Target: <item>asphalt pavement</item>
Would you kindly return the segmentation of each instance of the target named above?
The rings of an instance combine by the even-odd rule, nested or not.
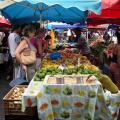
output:
[[[3,67],[3,66],[0,65],[0,120],[5,120],[4,117],[4,111],[3,102],[3,98],[11,88],[9,85],[10,80],[7,80],[7,76],[8,77]],[[7,69],[7,68],[6,67],[6,69]]]

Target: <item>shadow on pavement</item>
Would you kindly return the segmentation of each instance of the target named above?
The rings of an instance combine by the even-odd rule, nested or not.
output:
[[[7,76],[7,73],[5,72],[5,70],[4,70],[5,68],[3,68],[3,66],[0,66],[0,120],[4,120],[4,107],[3,107],[3,98],[11,88],[9,85],[10,80],[7,80],[7,78],[8,76]],[[7,69],[7,68],[6,69]]]

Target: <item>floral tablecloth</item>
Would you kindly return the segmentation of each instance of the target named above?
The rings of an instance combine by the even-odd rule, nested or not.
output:
[[[86,85],[88,84],[80,84],[74,85],[76,84],[69,85],[71,84],[63,85],[52,85],[44,84],[41,82],[36,82],[32,80],[28,88],[23,95],[22,104],[22,111],[24,111],[26,107],[28,107],[37,106],[39,118],[42,120],[75,120],[117,120],[118,115],[120,106],[120,95],[118,94],[112,94],[109,92],[104,92],[100,83],[96,81],[96,84]]]

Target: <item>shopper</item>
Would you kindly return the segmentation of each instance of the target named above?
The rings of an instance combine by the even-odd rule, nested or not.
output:
[[[108,45],[110,40],[110,34],[109,36],[108,31],[105,31],[104,35],[103,36],[104,41],[105,39],[105,44]]]
[[[46,52],[50,52],[49,48],[51,39],[51,37],[52,36],[48,35],[42,40],[42,46],[43,52],[48,53]]]
[[[110,65],[111,76],[113,80],[119,88],[120,90],[120,32],[118,31],[117,30],[116,34],[118,42],[118,43],[119,44],[115,45],[113,53],[113,60],[111,64]]]
[[[14,67],[13,74],[13,78],[15,79],[21,77],[20,70],[20,64],[17,62],[15,54],[15,51],[21,40],[20,37],[19,33],[21,32],[21,27],[19,26],[14,26],[12,32],[9,34],[8,39],[9,46],[10,52],[13,62],[13,69]]]
[[[114,45],[115,44],[111,41],[107,47],[103,49],[100,53],[99,62],[100,60],[99,66],[100,68],[103,72],[105,74],[109,76],[110,76],[110,73],[109,66],[111,62],[113,55]],[[105,46],[105,45],[104,44],[104,46]]]
[[[85,56],[89,59],[90,59],[90,47],[89,47],[86,39],[83,35],[82,37],[82,33],[80,37],[78,40],[78,47],[80,51],[81,54]]]
[[[36,70],[40,69],[41,67],[41,63],[43,56],[43,52],[44,54],[42,47],[42,41],[44,40],[46,32],[45,29],[39,28],[41,29],[37,29],[36,34],[36,41],[33,42],[37,45],[35,45],[37,48],[37,57],[36,66]],[[37,44],[36,42],[37,40]]]
[[[81,29],[80,28],[76,28],[75,31],[76,37],[74,42],[78,43],[80,38],[81,38]]]
[[[38,34],[35,35],[37,36],[34,36],[31,40],[31,42],[35,47],[37,51],[36,56],[37,57],[36,60],[36,68],[35,66],[36,70],[36,71],[40,69],[41,68],[41,64],[42,52],[42,43],[38,36]]]
[[[117,44],[117,38],[115,34],[112,36],[112,40],[114,44]]]
[[[37,39],[39,39],[39,44],[41,44],[42,49],[42,56],[44,56],[44,52],[45,53],[49,52],[49,48],[51,40],[51,36],[50,35],[46,35],[46,33],[45,29],[39,29],[37,32]],[[41,54],[40,50],[41,52],[40,46],[39,48],[39,51]]]
[[[15,52],[16,57],[19,62],[22,66],[23,70],[24,70],[27,78],[26,78],[28,81],[29,83],[30,81],[33,77],[35,73],[35,63],[27,65],[25,65],[22,63],[21,54],[25,49],[29,48],[35,51],[37,51],[35,47],[32,42],[32,39],[35,35],[36,30],[35,29],[33,26],[29,26],[25,28],[24,31],[24,37],[22,41],[20,43]]]

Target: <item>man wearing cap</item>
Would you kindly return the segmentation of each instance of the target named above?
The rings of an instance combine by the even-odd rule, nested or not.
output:
[[[17,47],[21,40],[20,37],[19,33],[21,32],[21,27],[19,26],[14,26],[12,32],[9,34],[8,39],[8,40],[10,51],[11,56],[13,60],[14,68],[13,75],[14,73],[13,78],[15,79],[20,77],[20,66],[17,62],[15,56],[15,51]]]

